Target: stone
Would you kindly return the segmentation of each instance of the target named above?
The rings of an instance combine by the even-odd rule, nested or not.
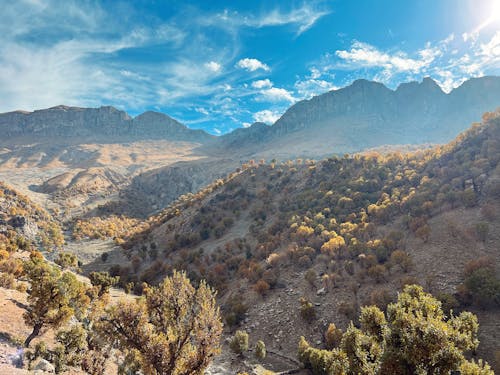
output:
[[[322,295],[324,295],[326,294],[326,289],[324,287],[320,289],[315,293],[319,296]]]
[[[42,371],[48,373],[55,373],[55,367],[51,363],[44,359],[42,359],[33,367],[34,371]]]

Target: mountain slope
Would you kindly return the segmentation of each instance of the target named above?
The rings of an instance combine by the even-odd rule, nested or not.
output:
[[[384,307],[406,283],[420,283],[456,311],[466,307],[479,314],[481,345],[478,352],[491,361],[500,331],[497,308],[483,311],[476,305],[469,306],[468,292],[460,289],[464,282],[464,268],[471,261],[489,255],[492,267],[500,267],[497,244],[500,239],[500,202],[500,112],[484,115],[484,124],[474,126],[450,144],[428,151],[405,155],[397,153],[383,157],[371,154],[340,158],[334,157],[318,162],[260,165],[254,163],[193,195],[184,197],[148,222],[147,229],[136,234],[124,244],[124,254],[131,260],[128,265],[109,265],[112,273],[121,276],[124,286],[131,281],[139,293],[142,282],[155,283],[174,269],[186,269],[191,279],[205,278],[218,289],[227,324],[231,327],[241,326],[251,332],[252,338],[265,340],[268,348],[293,357],[300,334],[320,346],[328,323],[332,321],[344,329],[364,304],[376,304]],[[308,322],[301,315],[301,296],[312,302],[315,318]]]
[[[447,95],[431,78],[425,78],[421,83],[413,82],[402,84],[395,90],[391,90],[380,83],[357,79],[352,85],[336,90],[296,103],[273,125],[253,127],[222,136],[220,142],[234,151],[243,150],[248,154],[258,154],[271,159],[273,154],[282,159],[298,156],[307,157],[325,156],[332,152],[356,152],[367,148],[390,144],[406,144],[441,143],[449,141],[458,133],[466,129],[469,124],[480,119],[482,113],[500,106],[500,77],[483,77],[468,80]]]

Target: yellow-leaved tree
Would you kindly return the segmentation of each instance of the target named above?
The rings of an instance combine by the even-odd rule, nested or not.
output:
[[[147,286],[144,290],[144,296],[132,302],[124,300],[106,310],[98,328],[112,345],[120,349],[126,355],[123,367],[133,371],[141,370],[144,374],[169,374],[174,375],[203,374],[211,360],[220,350],[219,342],[223,327],[215,298],[216,292],[202,280],[198,288],[193,287],[184,272],[174,271],[173,275],[167,278],[157,287]]]

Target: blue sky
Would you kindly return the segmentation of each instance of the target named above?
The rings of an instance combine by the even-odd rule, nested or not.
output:
[[[393,0],[279,1],[208,1],[152,0],[148,1],[0,0],[1,17],[0,30],[0,112],[22,109],[33,110],[62,104],[94,107],[110,104],[135,115],[149,109],[164,112],[193,128],[201,128],[218,135],[259,120],[271,124],[293,103],[349,84],[359,78],[377,80],[392,88],[403,82],[431,76],[448,92],[469,77],[500,74],[500,0],[427,0],[409,1]]]

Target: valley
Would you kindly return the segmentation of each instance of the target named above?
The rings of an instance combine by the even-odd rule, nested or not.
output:
[[[60,106],[41,111],[0,114],[0,128],[4,135],[0,141],[0,216],[1,284],[0,292],[11,295],[1,311],[18,311],[16,320],[0,321],[1,342],[11,354],[16,342],[28,332],[18,307],[26,303],[26,278],[22,273],[22,261],[36,263],[37,250],[51,263],[72,271],[88,284],[92,272],[104,272],[113,279],[112,302],[124,296],[130,303],[179,270],[197,287],[205,281],[216,290],[223,324],[222,351],[206,373],[221,374],[278,372],[300,370],[307,374],[312,365],[296,354],[302,336],[313,348],[330,349],[326,333],[333,322],[346,338],[351,322],[361,328],[359,317],[366,306],[376,306],[385,313],[409,285],[418,285],[439,300],[446,317],[469,310],[477,316],[479,347],[466,351],[466,359],[484,358],[497,372],[500,365],[500,290],[498,246],[500,239],[500,110],[500,78],[473,79],[445,95],[433,80],[403,84],[394,91],[376,82],[356,81],[350,86],[293,105],[273,126],[258,123],[219,137],[188,128],[164,114],[147,112],[134,118],[110,106],[96,109]],[[262,339],[268,354],[266,359],[258,360],[252,351],[239,356],[230,349],[230,342],[239,329],[249,334],[251,349]],[[57,344],[52,327],[43,338],[53,346]],[[121,358],[119,354],[108,361],[114,372]],[[98,296],[90,310],[102,313]],[[18,331],[17,336],[6,328],[13,322]],[[61,254],[74,260],[65,266]],[[0,357],[0,370],[9,364]]]

